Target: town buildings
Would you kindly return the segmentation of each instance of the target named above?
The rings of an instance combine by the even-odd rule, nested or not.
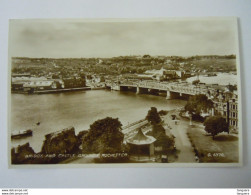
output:
[[[215,113],[220,115],[225,118],[227,123],[228,123],[230,130],[231,131],[238,132],[239,127],[238,126],[238,96],[236,91],[232,91],[234,92],[225,92],[224,95],[219,95],[219,98],[215,99],[214,100]]]
[[[162,67],[160,70],[154,70],[156,69],[150,70],[146,70],[144,74],[138,74],[137,76],[140,78],[146,78],[159,81],[165,81],[169,80],[180,79],[185,78],[191,76],[191,74],[186,72],[187,71],[179,70],[168,70]]]
[[[36,91],[47,90],[65,89],[70,88],[77,88],[84,87],[86,86],[85,79],[80,77],[74,77],[62,79],[52,79],[44,77],[32,77],[22,76],[20,77],[12,77],[11,84],[11,88],[12,92],[28,93],[32,93]]]

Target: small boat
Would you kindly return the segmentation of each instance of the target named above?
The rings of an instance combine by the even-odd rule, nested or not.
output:
[[[14,131],[11,133],[11,137],[12,139],[16,139],[29,136],[32,136],[33,132],[31,129],[27,129],[29,130],[24,130]]]
[[[198,79],[191,82],[193,83],[191,84],[196,85],[200,83],[200,80]]]
[[[209,73],[208,72],[207,77],[213,77],[218,75],[215,73]]]

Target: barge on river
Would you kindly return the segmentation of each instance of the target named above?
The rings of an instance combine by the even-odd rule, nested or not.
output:
[[[13,131],[11,134],[11,139],[17,139],[29,136],[32,136],[33,132],[31,129],[27,129],[29,130],[25,130]]]

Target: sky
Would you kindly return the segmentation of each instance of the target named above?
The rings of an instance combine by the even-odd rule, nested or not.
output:
[[[11,20],[9,27],[9,49],[11,57],[29,57],[38,58],[42,57],[51,58],[76,58],[105,57],[111,57],[133,55],[143,55],[148,54],[152,56],[164,55],[167,56],[175,55],[180,56],[205,55],[225,55],[236,54],[237,49],[236,20],[227,18],[215,19],[217,18],[198,18],[184,19],[132,20],[119,19],[107,20],[53,19],[29,19]]]

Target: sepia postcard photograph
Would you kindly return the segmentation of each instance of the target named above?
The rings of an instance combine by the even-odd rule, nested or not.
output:
[[[8,142],[9,168],[52,167],[118,167],[218,167],[242,165],[242,133],[240,73],[237,17],[201,17],[195,18],[126,19],[9,19],[9,55]]]

